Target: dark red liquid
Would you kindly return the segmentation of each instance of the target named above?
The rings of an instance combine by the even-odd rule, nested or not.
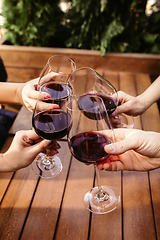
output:
[[[58,104],[60,107],[61,108],[68,99],[68,98],[70,94],[71,90],[69,86],[65,84],[53,82],[49,82],[51,83],[47,83],[42,86],[41,91],[49,93],[51,97],[47,102],[52,103]]]
[[[71,138],[69,142],[69,147],[71,152],[75,158],[82,162],[87,163],[96,163],[101,162],[108,158],[110,156],[104,151],[104,147],[106,144],[110,144],[112,141],[106,136],[100,133],[96,132],[81,132]]]
[[[67,128],[67,120],[69,123],[68,125],[71,125],[71,119],[69,115],[65,112],[61,110],[47,110],[42,112],[41,112],[34,116],[32,120],[32,124],[35,130],[38,135],[45,139],[51,140],[63,138],[67,133],[69,128]],[[68,115],[68,120],[67,118]]]
[[[88,116],[90,118],[94,119],[94,116],[93,111],[97,110],[93,107],[97,105],[96,101],[91,100],[95,98],[90,97],[94,95],[100,97],[101,97],[104,102],[104,104],[106,108],[108,115],[110,115],[115,111],[117,104],[117,102],[113,99],[107,95],[100,93],[93,94],[87,93],[89,94],[83,95],[83,96],[79,98],[78,105],[80,109],[85,111],[85,108],[87,112],[87,109],[91,109],[91,112],[89,112],[91,116],[90,117]],[[91,114],[92,112],[92,116]]]

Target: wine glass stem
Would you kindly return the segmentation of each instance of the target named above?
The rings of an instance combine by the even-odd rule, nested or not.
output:
[[[52,163],[52,167],[54,167],[54,163],[55,164],[53,160],[49,155],[50,151],[50,149],[46,149],[46,157],[44,157],[43,162],[43,163],[46,167],[47,168],[49,169]]]
[[[105,191],[103,191],[100,181],[100,177],[99,170],[97,166],[98,165],[94,165],[95,171],[96,171],[96,175],[98,187],[97,197],[96,195],[98,201],[105,201],[109,199],[109,194]]]
[[[98,165],[94,165],[96,175],[97,183],[99,191],[101,190],[100,176],[98,167],[96,166]]]

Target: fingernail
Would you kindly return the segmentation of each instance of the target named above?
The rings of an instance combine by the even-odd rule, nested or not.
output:
[[[43,93],[44,99],[49,99],[50,97],[50,95],[46,93],[44,95]]]
[[[54,104],[53,109],[60,109],[60,106],[59,105],[55,105]]]
[[[58,149],[61,148],[60,144],[58,143],[57,142],[58,148]]]
[[[107,153],[108,149],[109,151],[114,152],[115,150],[114,146],[111,144],[107,145],[106,144],[104,148]]]
[[[52,146],[53,149],[60,149],[61,148],[60,144],[59,144],[56,142],[54,142]]]
[[[24,136],[23,139],[24,142],[32,145],[33,143],[34,145],[34,140],[30,139],[28,136]]]
[[[49,146],[53,144],[53,141],[52,140],[48,140],[47,143],[48,147]]]

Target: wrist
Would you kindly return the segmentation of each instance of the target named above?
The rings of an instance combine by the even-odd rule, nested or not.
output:
[[[22,91],[25,84],[23,83],[19,83],[16,90],[17,102],[18,104],[23,105],[24,105],[23,99],[22,96]]]
[[[5,159],[4,155],[5,153],[4,154],[0,154],[0,172],[12,172],[11,167],[10,167]]]
[[[140,110],[140,114],[144,113],[152,104],[148,96],[147,97],[145,93],[143,93],[138,96],[137,97],[138,103],[138,107]]]

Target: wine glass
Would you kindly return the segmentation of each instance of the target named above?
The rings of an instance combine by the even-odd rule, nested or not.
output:
[[[108,114],[102,99],[98,96],[89,94],[91,95],[82,95],[86,102],[89,101],[91,105],[86,105],[81,108],[81,104],[80,99],[74,98],[69,102],[67,106],[68,110],[68,125],[69,127],[67,136],[69,148],[73,156],[78,160],[84,163],[90,164],[94,164],[97,172],[96,176],[97,178],[98,186],[93,188],[86,193],[84,197],[84,204],[86,208],[90,211],[98,214],[102,214],[110,212],[114,210],[118,205],[120,201],[120,196],[117,190],[111,187],[107,186],[101,186],[100,181],[98,169],[96,164],[105,160],[109,157],[109,154],[104,151],[104,146],[113,142],[114,140],[114,133],[108,117]]]
[[[62,138],[67,135],[67,103],[69,99],[71,94],[71,90],[67,83],[68,78],[73,71],[75,70],[76,66],[74,62],[70,59],[64,56],[57,55],[51,57],[48,61],[40,78],[38,84],[39,95],[36,104],[33,114],[32,119],[32,125],[37,134],[41,137],[45,139],[51,140],[55,143],[54,141]],[[55,176],[61,172],[62,168],[62,164],[60,159],[57,155],[55,156],[50,156],[52,151],[47,147],[46,154],[42,153],[38,154],[31,166],[33,171],[38,175],[44,178],[50,178]],[[43,98],[44,94],[48,94],[49,98]]]
[[[79,97],[86,94],[94,94],[102,98],[106,107],[106,109],[108,113],[108,115],[111,115],[115,110],[118,103],[118,95],[116,90],[112,84],[107,80],[105,79],[95,71],[91,68],[87,67],[81,67],[83,68],[76,69],[70,76],[68,80],[68,84],[71,86],[72,90],[72,94],[78,97]]]
[[[124,127],[130,128],[130,127],[134,125],[133,117],[123,114],[117,115],[119,116],[114,117],[111,115],[115,110],[118,105],[118,93],[115,87],[106,79],[97,72],[91,68],[87,67],[83,67],[74,71],[70,76],[68,80],[68,84],[71,86],[72,90],[72,94],[77,96],[78,97],[79,97],[86,94],[94,94],[102,98],[104,102],[107,111],[113,128]]]

